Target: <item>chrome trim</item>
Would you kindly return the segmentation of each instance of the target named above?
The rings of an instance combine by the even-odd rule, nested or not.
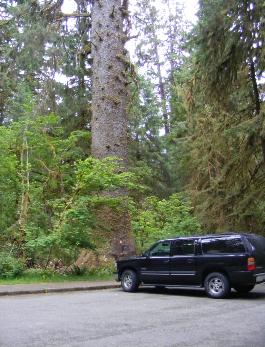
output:
[[[194,275],[197,273],[194,271],[171,271],[170,274],[175,275],[187,275],[185,274],[190,275]]]
[[[171,274],[168,272],[156,272],[148,271],[145,271],[141,272],[141,275],[153,275],[151,276],[156,275],[164,275],[168,276]]]
[[[141,275],[160,275],[165,276],[163,275],[172,276],[183,276],[181,275],[190,276],[195,276],[196,274],[196,272],[194,271],[184,272],[186,271],[176,271],[172,272],[162,271],[141,271]]]
[[[171,276],[183,276],[181,275],[190,276],[195,276],[196,275],[195,271],[194,273],[179,273],[171,274]]]

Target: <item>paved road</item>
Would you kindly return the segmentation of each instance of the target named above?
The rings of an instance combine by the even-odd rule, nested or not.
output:
[[[26,295],[0,298],[0,347],[52,347],[115,346],[146,346],[213,347],[265,347],[265,285],[258,285],[252,293],[243,296],[233,293],[231,298],[223,300],[216,300],[208,299],[201,290],[170,290],[157,292],[153,289],[142,289],[137,293],[125,293],[118,289],[113,289],[97,291],[56,294]]]

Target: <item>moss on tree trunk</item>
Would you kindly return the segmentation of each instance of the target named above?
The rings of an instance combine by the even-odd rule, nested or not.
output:
[[[93,70],[92,83],[92,154],[98,158],[103,158],[109,156],[115,156],[120,158],[120,166],[119,170],[126,170],[128,165],[128,125],[127,112],[128,98],[127,77],[128,61],[124,47],[125,37],[124,28],[125,14],[125,5],[122,1],[116,0],[104,1],[96,0],[93,3],[92,14],[92,33],[91,37],[92,45]],[[128,211],[115,212],[110,210],[104,210],[104,213],[100,215],[105,219],[106,224],[111,227],[111,253],[115,258],[125,255],[134,253],[134,244],[131,232],[131,225]],[[114,194],[126,198],[127,191],[121,189]]]

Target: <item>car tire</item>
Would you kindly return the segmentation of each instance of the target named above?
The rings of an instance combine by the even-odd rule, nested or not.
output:
[[[137,291],[139,284],[138,277],[137,279],[137,274],[132,270],[127,269],[129,270],[123,270],[121,277],[121,284],[123,291],[128,292],[133,292]]]
[[[231,287],[228,278],[223,274],[218,272],[214,272],[209,274],[208,274],[204,281],[204,285],[205,291],[208,297],[213,298],[219,299],[227,297],[230,293],[231,291]]]
[[[232,287],[239,293],[247,293],[251,291],[255,286],[256,285],[240,285]]]

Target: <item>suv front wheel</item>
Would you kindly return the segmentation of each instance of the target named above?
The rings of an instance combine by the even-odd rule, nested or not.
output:
[[[206,278],[205,277],[204,285],[206,293],[209,297],[214,298],[223,298],[227,297],[230,293],[231,289],[229,282],[227,278],[224,274],[218,272],[215,272],[208,274]]]
[[[139,284],[138,279],[136,274],[133,270],[129,270],[129,269],[122,272],[121,280],[121,284],[122,288],[125,292],[135,292],[138,288]]]

